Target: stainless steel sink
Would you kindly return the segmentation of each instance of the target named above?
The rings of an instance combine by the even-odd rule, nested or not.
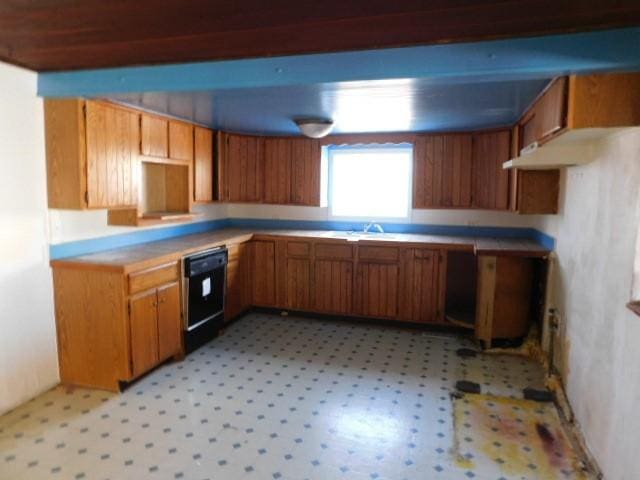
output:
[[[374,232],[362,232],[346,231],[344,232],[334,231],[332,232],[327,232],[326,236],[332,238],[338,238],[345,239],[349,241],[368,240],[386,240],[395,238],[393,234]]]

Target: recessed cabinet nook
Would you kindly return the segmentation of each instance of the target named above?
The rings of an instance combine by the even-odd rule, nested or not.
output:
[[[197,235],[52,261],[61,374],[64,383],[116,390],[168,359],[184,356],[182,332],[184,274],[181,258],[195,252],[225,245],[228,252],[224,310],[227,323],[252,307],[468,330],[487,347],[497,340],[522,338],[543,309],[548,250],[533,241],[405,234],[354,239],[344,232],[224,229]],[[321,139],[261,136],[212,131],[199,125],[100,100],[45,99],[46,142],[50,209],[108,209],[108,224],[135,226],[193,219],[195,204],[215,202],[321,206],[324,147],[335,144],[411,143],[413,147],[412,205],[414,209],[476,209],[534,214],[555,214],[558,210],[560,170],[580,156],[581,140],[640,125],[640,74],[613,74],[555,78],[514,125],[500,125],[482,131],[397,134],[335,135]]]

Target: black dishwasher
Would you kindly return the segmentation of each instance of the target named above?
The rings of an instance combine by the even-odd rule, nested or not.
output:
[[[183,261],[184,280],[183,285],[183,307],[185,351],[190,353],[215,337],[223,324],[226,269],[228,258],[227,248],[219,247],[185,257]]]

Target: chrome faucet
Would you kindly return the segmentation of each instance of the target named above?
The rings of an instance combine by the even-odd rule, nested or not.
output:
[[[376,230],[380,233],[384,233],[382,226],[374,221],[370,221],[366,226],[365,224],[364,229],[363,228],[364,233],[368,233],[371,229],[375,229]]]

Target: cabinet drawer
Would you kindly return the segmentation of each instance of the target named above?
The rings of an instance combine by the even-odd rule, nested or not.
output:
[[[349,245],[328,243],[316,243],[315,246],[315,257],[318,258],[345,259],[353,259],[353,246]]]
[[[179,262],[173,262],[148,269],[132,273],[129,276],[129,293],[132,294],[139,292],[167,283],[178,280],[180,275]]]
[[[307,242],[291,241],[287,241],[287,256],[304,257],[308,257],[310,254],[310,244]]]
[[[365,246],[359,247],[358,257],[362,260],[371,260],[394,261],[398,261],[399,257],[399,248],[395,247],[366,246]]]

